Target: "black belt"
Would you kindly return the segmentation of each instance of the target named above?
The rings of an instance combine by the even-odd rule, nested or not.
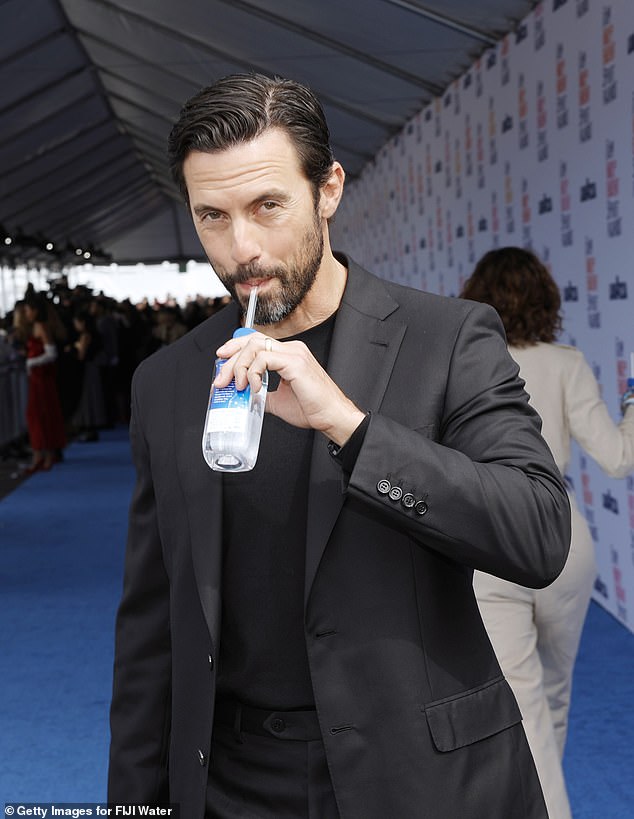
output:
[[[314,741],[322,739],[316,710],[292,711],[273,711],[248,706],[234,701],[218,701],[215,707],[215,723],[233,729],[237,734],[246,733],[286,740]]]

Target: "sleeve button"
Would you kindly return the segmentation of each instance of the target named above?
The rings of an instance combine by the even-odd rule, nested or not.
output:
[[[282,733],[286,729],[286,725],[283,719],[279,718],[274,718],[271,723],[271,729],[276,733]]]
[[[406,509],[410,509],[414,507],[416,503],[416,500],[413,494],[407,493],[402,496],[401,502]]]
[[[389,493],[389,498],[393,501],[399,501],[402,497],[403,493],[401,487],[395,486],[390,489]]]
[[[425,502],[421,500],[416,503],[414,508],[416,513],[421,516],[425,515],[428,510],[428,506]]]
[[[390,483],[387,479],[381,479],[377,484],[377,491],[382,495],[387,495],[390,491],[392,487]]]

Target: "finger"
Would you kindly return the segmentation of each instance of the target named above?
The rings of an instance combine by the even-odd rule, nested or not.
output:
[[[242,336],[237,338],[228,340],[216,350],[216,355],[219,357],[228,359],[243,348],[247,342],[249,338],[248,336]]]
[[[237,387],[242,390],[248,381],[252,386],[257,385],[258,389],[261,383],[262,375],[266,369],[272,369],[266,365],[271,361],[271,354],[274,350],[274,339],[259,333],[250,335],[246,343],[236,355],[234,366]],[[277,351],[282,352],[283,345],[277,342]]]
[[[235,357],[226,359],[217,372],[213,382],[213,386],[219,388],[225,387],[230,383],[233,378],[233,370]]]
[[[248,344],[252,336],[240,336],[235,338],[230,339],[217,348],[216,355],[218,359],[224,359],[224,363],[220,369],[214,381],[214,386],[220,387],[224,387],[228,385],[234,377],[235,368],[239,365],[239,357],[242,351]],[[236,386],[240,389],[244,388],[236,382]]]

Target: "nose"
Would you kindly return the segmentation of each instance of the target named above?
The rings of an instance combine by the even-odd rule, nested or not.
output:
[[[241,221],[233,224],[232,244],[232,258],[234,262],[241,265],[245,265],[257,260],[261,252],[261,248],[256,233],[256,228],[243,221]]]

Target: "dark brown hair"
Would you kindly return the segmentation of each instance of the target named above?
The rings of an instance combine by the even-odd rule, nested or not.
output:
[[[171,173],[187,202],[188,198],[183,172],[183,164],[190,151],[213,152],[222,150],[256,138],[269,128],[279,128],[287,134],[297,151],[301,167],[316,195],[329,176],[334,159],[329,140],[329,131],[321,104],[311,90],[294,81],[281,78],[271,78],[258,74],[235,74],[220,79],[212,85],[203,89],[185,103],[168,139],[168,156]]]
[[[549,271],[534,253],[517,247],[504,247],[487,253],[479,260],[471,276],[466,282],[460,297],[490,304],[497,310],[505,327],[508,343],[517,346],[524,346],[540,342],[554,343],[561,329],[561,300],[559,290]]]

